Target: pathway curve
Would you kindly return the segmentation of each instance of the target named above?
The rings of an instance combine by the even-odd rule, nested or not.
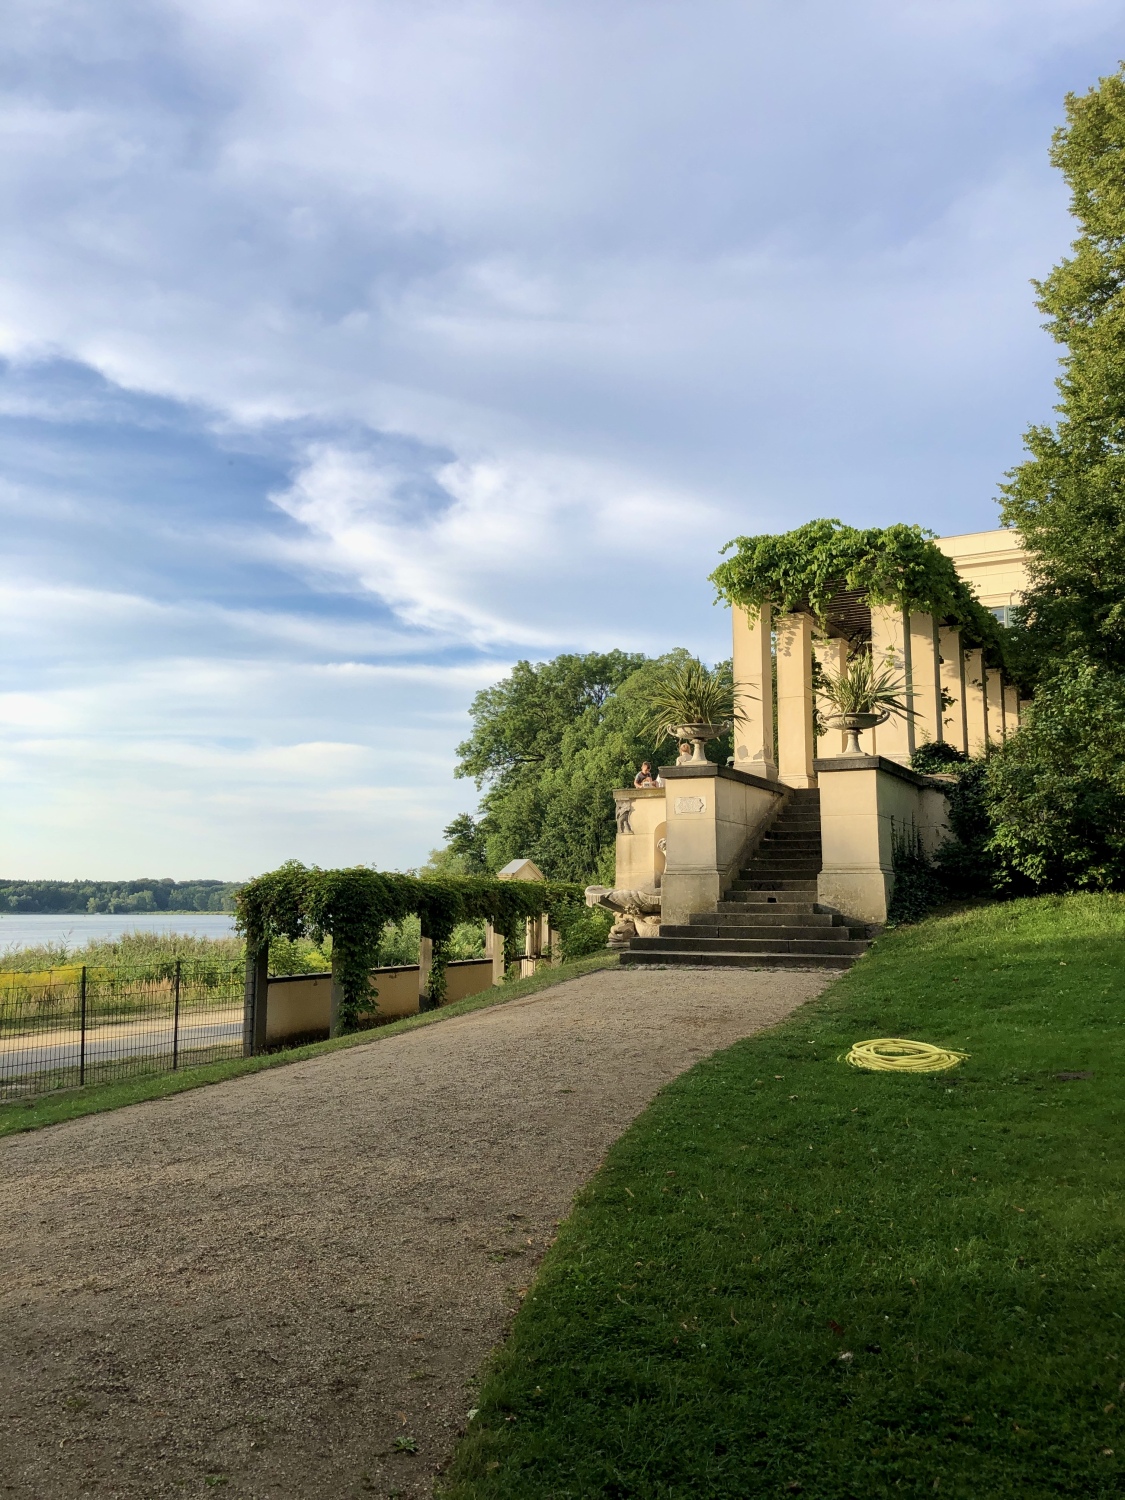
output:
[[[527,998],[325,1057],[0,1142],[0,1496],[29,1500],[222,1494],[296,1500],[428,1495],[466,1417],[474,1374],[497,1343],[560,1218],[611,1144],[666,1081],[705,1055],[780,1019],[829,981],[824,973],[703,970],[639,972],[601,971]],[[395,1451],[395,1438],[416,1441],[416,1455]]]

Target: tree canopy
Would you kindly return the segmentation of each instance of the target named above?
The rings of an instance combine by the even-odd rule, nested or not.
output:
[[[1081,229],[1072,250],[1035,289],[1050,332],[1064,348],[1055,426],[1033,425],[1024,436],[1029,458],[1012,470],[1004,487],[1003,520],[1020,531],[1029,549],[1032,586],[1025,600],[1025,619],[1038,668],[1049,673],[1060,657],[1075,652],[1125,670],[1125,67],[1085,94],[1066,97],[1066,123],[1055,132],[1050,156],[1071,187],[1071,210]]]
[[[518,662],[506,679],[478,694],[471,707],[473,733],[459,748],[458,776],[472,777],[483,791],[480,821],[463,814],[446,830],[450,849],[466,858],[468,868],[500,869],[511,858],[530,857],[553,879],[612,881],[615,830],[613,788],[630,784],[642,760],[656,760],[661,747],[647,730],[654,685],[668,664],[692,659],[682,649],[659,659],[626,652],[567,654],[543,663]],[[721,743],[719,759],[729,752]]]

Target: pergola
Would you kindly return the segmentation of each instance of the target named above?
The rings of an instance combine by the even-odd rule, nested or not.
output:
[[[912,612],[890,605],[872,605],[861,591],[839,590],[820,620],[808,608],[775,615],[771,605],[764,602],[752,623],[745,608],[732,606],[734,680],[739,716],[734,729],[734,766],[797,787],[817,786],[814,760],[842,753],[843,733],[832,729],[819,743],[814,730],[814,659],[833,676],[842,670],[850,649],[868,642],[874,655],[889,660],[906,686],[905,697],[915,712],[909,720],[895,717],[865,735],[865,749],[906,766],[919,744],[941,740],[970,755],[980,755],[989,743],[999,743],[1018,726],[1020,709],[1017,685],[1005,681],[1000,669],[987,665],[980,647],[964,648],[959,628],[928,613]],[[774,761],[775,711],[777,756]],[[773,683],[776,656],[776,702]]]

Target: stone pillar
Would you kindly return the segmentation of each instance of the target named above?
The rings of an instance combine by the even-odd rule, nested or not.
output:
[[[431,1008],[428,992],[429,983],[432,966],[433,942],[431,938],[423,936],[420,940],[418,980],[419,1011],[423,1012]]]
[[[914,612],[909,617],[911,681],[913,705],[916,715],[913,725],[916,746],[926,742],[940,742],[944,738],[941,708],[938,639],[935,621],[931,614]]]
[[[989,742],[994,746],[999,746],[1004,740],[1004,711],[1002,675],[998,669],[991,667],[985,667],[985,692],[987,708],[987,731]]]
[[[833,678],[839,677],[845,671],[848,653],[848,641],[840,637],[820,637],[813,640],[813,651],[821,670]],[[842,729],[830,728],[817,741],[817,755],[823,757],[835,756],[844,752],[847,742],[847,735]],[[828,720],[836,711],[822,695],[816,694],[816,704],[822,721]]]
[[[341,1014],[344,996],[343,991],[342,976],[338,968],[334,943],[332,958],[332,975],[330,1001],[329,1034],[330,1038],[341,1035],[343,1031]]]
[[[552,968],[560,966],[563,961],[561,946],[561,933],[558,929],[548,928],[548,943],[551,955],[550,964]]]
[[[1005,720],[1008,734],[1012,734],[1018,731],[1020,727],[1019,710],[1019,688],[1014,684],[1005,682]]]
[[[778,774],[783,784],[798,788],[816,787],[813,767],[815,740],[813,728],[812,657],[812,617],[803,612],[780,617],[777,624],[778,742]]]
[[[980,648],[964,652],[964,668],[968,753],[975,758],[984,754],[988,741],[988,714],[985,693],[985,672]]]
[[[769,603],[763,605],[756,621],[750,625],[746,610],[737,605],[732,608],[733,666],[736,711],[743,717],[736,719],[733,730],[735,768],[774,779],[778,778],[778,771],[774,761],[774,715],[771,631],[772,613]]]
[[[897,679],[905,685],[900,700],[910,705],[909,686],[911,680],[910,633],[904,611],[896,606],[873,606],[871,610],[871,650],[876,665],[889,664]],[[874,753],[908,766],[915,747],[914,725],[911,720],[893,716],[873,731]]]
[[[536,971],[542,951],[541,933],[542,929],[542,917],[526,918],[525,927],[525,955],[521,963],[521,977],[531,977]]]
[[[498,985],[503,983],[505,978],[505,944],[503,935],[496,931],[490,921],[485,923],[485,948],[486,956],[492,959],[492,985]]]
[[[248,950],[245,965],[243,1056],[259,1055],[265,1049],[267,1034],[268,969],[269,959],[268,944],[253,954]]]
[[[967,754],[968,747],[968,730],[966,708],[964,657],[959,630],[942,626],[939,631],[940,673],[940,687],[953,702],[943,713],[943,739],[953,747]]]

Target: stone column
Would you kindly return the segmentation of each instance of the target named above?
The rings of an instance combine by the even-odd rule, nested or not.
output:
[[[941,708],[938,640],[935,622],[931,614],[914,612],[909,617],[911,681],[913,705],[916,715],[913,726],[916,746],[926,742],[940,742],[944,739]]]
[[[964,667],[968,752],[974,758],[983,755],[988,742],[988,715],[985,693],[985,672],[980,648],[964,652]]]
[[[904,611],[896,606],[873,606],[871,610],[871,647],[875,665],[889,663],[895,675],[904,685],[901,701],[910,705],[909,686],[911,680],[910,633]],[[874,752],[907,766],[915,748],[914,726],[911,720],[893,716],[873,731]]]
[[[943,626],[939,631],[940,673],[940,686],[953,702],[943,713],[943,736],[946,742],[958,750],[967,753],[968,747],[964,658],[959,630]]]
[[[503,984],[505,977],[505,942],[502,934],[496,931],[490,921],[485,923],[485,948],[486,956],[492,959],[492,985]]]
[[[778,738],[779,776],[782,782],[792,787],[807,788],[816,786],[813,762],[815,755],[815,739],[813,730],[812,655],[812,617],[803,612],[779,618],[777,625]]]
[[[342,976],[338,966],[334,944],[333,946],[329,1025],[329,1036],[333,1038],[342,1034],[343,1029],[341,1012],[344,998]]]
[[[525,955],[521,963],[521,977],[531,977],[536,971],[542,951],[541,933],[542,929],[542,917],[526,918],[525,927]]]
[[[1016,733],[1020,729],[1019,706],[1019,688],[1014,684],[1005,682],[1005,720],[1008,734]]]
[[[431,938],[422,936],[420,940],[420,945],[418,975],[418,987],[419,1011],[424,1012],[431,1008],[428,993],[429,980],[432,967],[432,960],[433,942]]]
[[[265,945],[253,955],[248,949],[245,964],[243,1056],[259,1055],[265,1049],[267,1037],[267,1014],[269,974],[269,945]]]
[[[763,605],[756,621],[750,625],[746,610],[737,605],[732,608],[733,671],[736,709],[743,717],[736,719],[733,731],[735,768],[774,779],[778,778],[778,771],[774,761],[774,713],[771,635],[772,612],[769,603]]]
[[[1002,675],[998,669],[986,666],[985,691],[987,710],[987,731],[989,742],[998,747],[1004,740],[1004,708]]]
[[[845,671],[848,653],[848,641],[840,637],[820,637],[813,640],[813,652],[822,671],[834,678],[839,677]],[[817,740],[817,756],[830,757],[843,753],[847,744],[847,734],[841,729],[830,728]],[[816,694],[816,705],[822,721],[828,720],[836,711],[821,694]]]

